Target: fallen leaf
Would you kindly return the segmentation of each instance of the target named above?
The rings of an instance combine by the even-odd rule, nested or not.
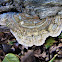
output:
[[[10,53],[6,55],[2,62],[19,62],[19,60],[17,56],[11,53]]]
[[[27,54],[26,52],[25,55],[21,57],[21,62],[33,62],[34,59],[33,50],[28,50]]]
[[[53,45],[54,42],[57,42],[52,38],[50,36],[50,38],[46,40],[46,42],[45,47],[48,48]]]
[[[62,38],[62,32],[58,37],[58,38]]]

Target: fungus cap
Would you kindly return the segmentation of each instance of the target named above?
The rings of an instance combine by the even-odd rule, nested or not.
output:
[[[6,26],[10,28],[11,33],[15,36],[16,40],[20,43],[18,44],[21,44],[25,46],[30,47],[34,45],[39,46],[45,43],[46,38],[49,36],[55,37],[59,35],[61,33],[62,29],[62,17],[61,13],[57,13],[59,14],[53,17],[51,16],[52,17],[47,17],[44,19],[41,20],[37,17],[39,16],[34,16],[34,17],[24,13],[4,13],[6,14],[1,14],[0,17],[1,17],[0,20],[0,25],[2,21],[2,25],[4,22]]]

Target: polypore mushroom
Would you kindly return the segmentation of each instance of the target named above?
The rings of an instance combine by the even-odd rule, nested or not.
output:
[[[48,36],[50,36],[55,37],[59,35],[62,29],[62,15],[60,15],[60,13],[57,15],[53,17],[46,17],[46,18],[41,20],[36,16],[33,17],[27,14],[23,13],[4,13],[6,14],[1,14],[0,17],[0,23],[1,25],[5,25],[10,28],[11,33],[15,36],[16,40],[21,44],[25,46],[29,46],[29,47],[34,45],[39,46],[43,44]]]
[[[57,6],[56,8],[56,6],[52,7],[47,7],[49,6],[46,7],[41,5],[41,7],[39,7],[35,8],[35,9],[34,12],[36,12],[33,16],[33,14],[31,15],[27,14],[26,12],[24,13],[17,13],[13,12],[0,14],[0,25],[4,25],[10,28],[11,33],[15,36],[16,40],[20,43],[18,44],[21,44],[25,46],[30,47],[34,45],[39,46],[43,44],[44,43],[45,43],[46,38],[49,36],[55,37],[59,35],[61,33],[62,29],[62,13],[61,9],[62,7],[61,6]],[[40,12],[38,11],[37,13],[35,10],[38,10],[39,8]]]

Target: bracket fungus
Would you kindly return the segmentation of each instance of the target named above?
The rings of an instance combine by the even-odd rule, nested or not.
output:
[[[40,5],[39,3],[40,7],[38,6],[36,6],[36,8],[35,7],[33,11],[36,13],[34,15],[34,13],[32,14],[32,11],[31,13],[32,15],[29,14],[27,12],[21,13],[10,12],[6,13],[0,14],[0,25],[4,25],[10,28],[11,33],[15,36],[16,40],[20,43],[18,44],[21,44],[25,46],[30,47],[34,45],[39,46],[43,44],[44,43],[45,43],[46,38],[49,36],[55,37],[59,35],[61,33],[62,29],[62,10],[61,12],[62,7],[57,5],[58,6],[54,5],[54,7],[51,7],[46,4],[42,3],[45,5]],[[58,3],[60,3],[60,6],[62,1]],[[58,4],[56,2],[53,4]],[[35,10],[36,10],[38,11],[36,12]],[[27,1],[29,0],[25,0]],[[38,0],[34,0],[36,1]]]

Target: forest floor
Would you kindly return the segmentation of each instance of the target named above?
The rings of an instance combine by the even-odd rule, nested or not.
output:
[[[15,54],[15,56],[17,56],[20,62],[62,62],[62,32],[58,37],[52,38],[53,37],[48,37],[45,42],[42,46],[34,46],[27,48],[26,48],[18,43],[15,38],[10,32],[8,29],[8,32],[2,31],[4,32],[0,32],[0,62],[2,62],[2,61],[5,62],[4,58],[6,57],[6,55],[10,53]],[[3,61],[3,60],[4,60],[4,61]]]

